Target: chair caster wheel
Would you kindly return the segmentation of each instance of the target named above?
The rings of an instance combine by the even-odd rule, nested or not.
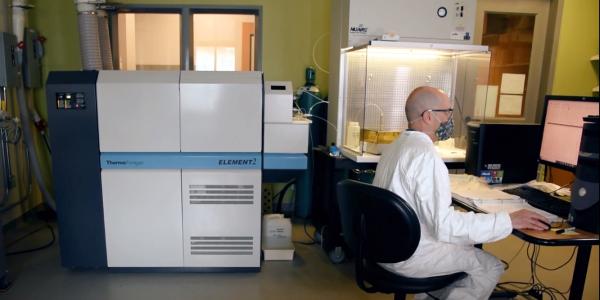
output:
[[[344,261],[346,257],[345,252],[341,246],[337,246],[332,250],[328,252],[328,255],[331,262],[335,264],[339,264],[343,262]]]

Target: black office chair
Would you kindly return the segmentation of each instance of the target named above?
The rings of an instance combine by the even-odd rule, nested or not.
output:
[[[406,202],[393,192],[367,184],[352,180],[345,180],[337,184],[337,192],[344,238],[355,258],[355,276],[358,287],[369,293],[379,292],[395,294],[394,299],[405,299],[407,294],[424,293],[440,289],[468,275],[462,272],[447,275],[424,278],[411,278],[402,276],[380,267],[377,263],[395,263],[404,261],[411,257],[417,247],[420,240],[420,226],[416,213]]]

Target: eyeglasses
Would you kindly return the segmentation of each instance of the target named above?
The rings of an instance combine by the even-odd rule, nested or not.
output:
[[[449,112],[450,114],[450,118],[451,118],[453,114],[453,109],[451,108],[447,108],[449,109],[429,109],[424,111],[421,115],[421,117],[422,117],[424,113],[429,111],[434,112]]]

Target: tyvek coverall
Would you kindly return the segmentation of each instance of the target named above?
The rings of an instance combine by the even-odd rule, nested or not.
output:
[[[503,265],[496,257],[471,245],[475,244],[491,242],[507,237],[512,232],[512,224],[508,213],[486,214],[478,214],[455,211],[451,205],[451,194],[448,170],[435,148],[432,141],[426,134],[416,131],[405,131],[382,155],[377,167],[374,185],[390,190],[400,196],[415,210],[421,225],[421,240],[414,254],[406,261],[393,264],[381,264],[385,269],[410,277],[416,278],[443,275],[462,271],[470,275],[441,290],[430,293],[441,299],[488,299],[503,272]],[[425,295],[417,295],[416,299],[428,297]]]

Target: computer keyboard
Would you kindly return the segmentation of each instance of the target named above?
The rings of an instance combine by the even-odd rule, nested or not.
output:
[[[566,201],[559,199],[539,190],[526,186],[521,186],[519,187],[510,189],[502,190],[505,192],[511,194],[516,195],[526,200],[530,205],[535,207],[546,211],[565,219],[567,220],[570,208],[570,203]]]

